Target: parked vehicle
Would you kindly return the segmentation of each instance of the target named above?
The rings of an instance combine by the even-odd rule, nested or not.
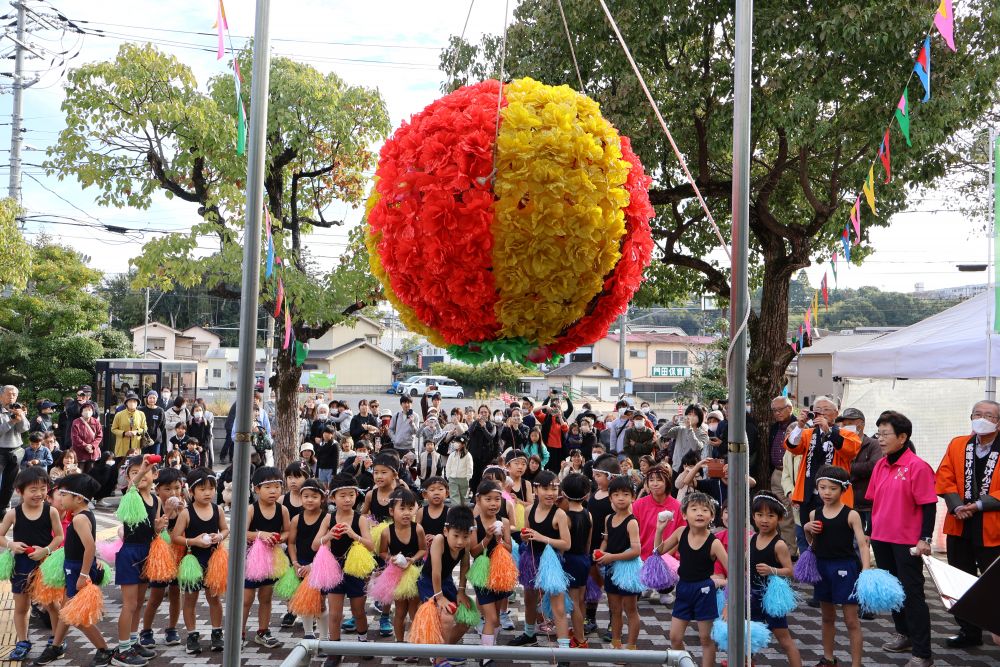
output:
[[[408,379],[400,383],[397,389],[398,394],[408,394],[413,397],[419,396],[425,393],[429,387],[436,386],[438,391],[441,393],[442,398],[464,398],[465,394],[463,388],[454,380],[445,376],[419,375]]]

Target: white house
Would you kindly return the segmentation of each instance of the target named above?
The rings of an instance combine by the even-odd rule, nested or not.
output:
[[[208,351],[204,360],[199,363],[199,371],[203,380],[203,386],[207,389],[231,389],[236,388],[238,373],[238,365],[239,347],[217,347]],[[256,352],[255,371],[263,371],[266,354],[265,350],[258,348]]]
[[[596,398],[603,401],[614,400],[618,393],[618,383],[611,368],[599,362],[579,361],[566,363],[548,372],[546,378],[550,387],[571,390],[572,395]]]
[[[193,326],[181,331],[159,322],[153,321],[148,326],[142,325],[132,328],[133,348],[137,354],[154,358],[203,361],[210,350],[219,348],[221,339],[218,335],[199,326]]]

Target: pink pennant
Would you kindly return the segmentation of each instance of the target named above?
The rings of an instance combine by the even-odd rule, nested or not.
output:
[[[285,350],[289,347],[291,338],[292,326],[290,314],[287,301],[284,303],[285,326],[284,339],[282,349]]]
[[[217,53],[217,59],[221,59],[225,56],[224,37],[224,30],[228,29],[225,13],[222,0],[219,0],[216,24],[218,34]]]
[[[934,17],[934,24],[939,31],[947,46],[954,52],[957,50],[955,45],[953,32],[954,30],[954,18],[952,4],[952,0],[941,0],[939,7]]]
[[[860,243],[861,230],[860,223],[860,195],[856,197],[856,201],[852,209],[850,219],[855,231],[856,238],[855,241],[856,244]]]

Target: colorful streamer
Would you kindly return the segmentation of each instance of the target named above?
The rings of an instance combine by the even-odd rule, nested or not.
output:
[[[908,99],[908,89],[904,88],[904,91],[898,103],[895,113],[895,117],[902,133],[906,141],[908,147],[912,146],[910,134],[910,121]]]
[[[828,311],[829,300],[828,293],[828,282],[827,275],[825,272],[821,282],[821,287],[823,300],[824,304],[824,309]]]
[[[288,350],[291,341],[292,327],[291,319],[287,299],[284,305],[284,316],[285,320],[284,325],[285,329],[282,350]]]
[[[852,208],[850,220],[855,230],[856,239],[856,243],[860,243],[861,236],[860,217],[861,213],[860,204],[860,195],[858,195]]]
[[[880,158],[885,171],[885,179],[884,183],[887,184],[891,181],[891,168],[890,145],[890,136],[889,129],[886,129],[878,154]]]
[[[953,52],[957,51],[953,36],[954,26],[954,17],[952,5],[952,0],[941,0],[939,7],[934,17],[934,25],[938,30],[947,45]]]
[[[877,215],[875,200],[874,183],[874,163],[870,167],[867,179],[863,186],[863,191],[870,209],[873,215]],[[846,252],[844,256],[848,256]]]
[[[283,303],[284,297],[284,293],[283,280],[279,275],[278,282],[278,289],[276,297],[275,308],[273,315],[276,319],[280,315]]]
[[[931,71],[931,66],[930,35],[927,35],[919,53],[915,64],[914,69],[925,90],[925,94],[921,101],[925,103],[929,101],[931,97],[931,85],[930,81]]]
[[[228,30],[228,25],[222,0],[219,0],[216,23],[213,27],[217,28],[218,37],[217,54],[217,59],[221,60],[224,56],[225,52],[224,43],[224,30]]]

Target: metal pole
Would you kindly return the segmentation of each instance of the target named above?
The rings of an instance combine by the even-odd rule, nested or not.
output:
[[[622,314],[619,318],[619,395],[626,394],[626,372],[625,368],[626,350],[626,315]]]
[[[15,58],[13,81],[13,107],[11,121],[11,139],[9,185],[8,196],[13,199],[19,204],[21,200],[21,150],[23,139],[22,133],[23,77],[23,68],[26,12],[23,0],[11,2],[17,8]]]
[[[144,322],[143,349],[142,358],[146,358],[149,350],[148,343],[148,332],[150,311],[149,300],[150,292],[148,286],[145,290],[145,299]]]
[[[1000,243],[997,226],[1000,221],[1000,182],[996,177],[996,171],[1000,163],[998,139],[998,133],[996,129],[991,129],[989,135],[990,173],[994,215],[989,227],[991,236],[988,253],[987,272],[989,299],[987,326],[987,372],[985,394],[986,400],[996,400],[996,379],[992,370],[992,345],[994,332],[998,329],[996,319],[1000,311],[996,306],[997,298],[997,291],[996,260]]]
[[[735,21],[732,216],[732,257],[730,313],[731,345],[728,374],[730,415],[728,432],[729,448],[729,510],[730,520],[728,605],[728,646],[729,666],[744,667],[747,663],[748,578],[747,528],[749,524],[748,499],[749,460],[746,427],[747,315],[749,307],[748,264],[751,88],[752,30],[752,0],[736,0]]]
[[[273,370],[273,356],[275,325],[275,318],[271,315],[267,315],[267,330],[265,342],[266,347],[265,352],[265,379],[264,383],[266,389],[270,380]],[[265,391],[265,397],[269,394]]]
[[[224,635],[226,639],[223,660],[224,667],[239,667],[241,661],[243,588],[237,583],[244,580],[249,485],[250,445],[257,339],[258,296],[260,277],[260,259],[263,199],[263,188],[269,88],[269,22],[270,0],[257,0],[256,9],[249,127],[243,271],[237,383],[237,398],[233,476],[233,494],[230,521],[230,547],[228,579],[233,584],[228,586],[225,601]]]

